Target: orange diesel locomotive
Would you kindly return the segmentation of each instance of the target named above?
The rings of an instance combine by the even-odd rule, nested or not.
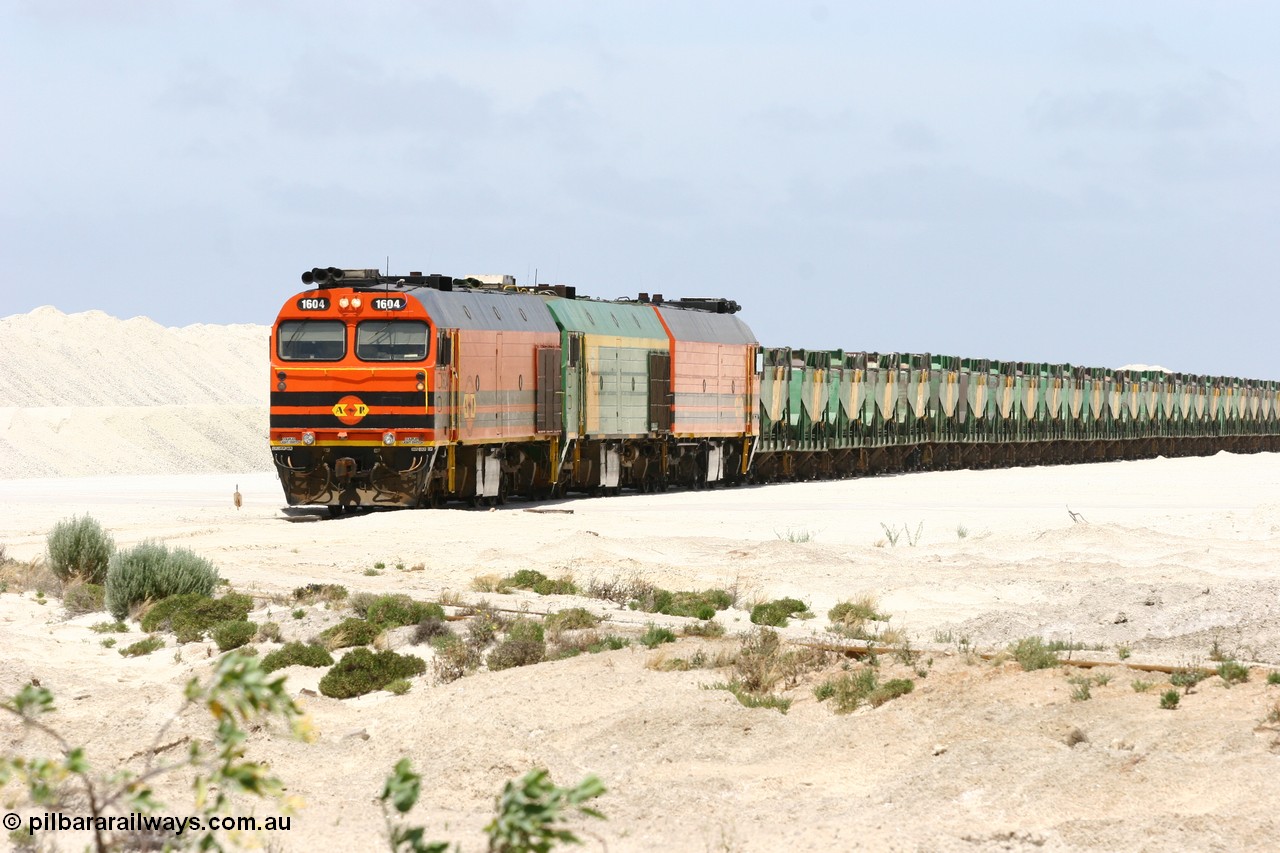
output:
[[[334,515],[348,508],[378,506],[438,506],[450,500],[501,502],[512,493],[538,498],[575,490],[591,493],[628,488],[647,490],[744,480],[758,420],[757,340],[735,313],[738,304],[722,299],[607,301],[578,298],[572,288],[521,289],[507,275],[456,280],[438,275],[384,276],[377,271],[317,268],[303,274],[303,282],[315,287],[292,298],[282,308],[272,332],[271,447],[288,503],[326,505]]]

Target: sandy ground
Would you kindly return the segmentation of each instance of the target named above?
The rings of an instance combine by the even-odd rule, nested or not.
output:
[[[0,539],[13,559],[37,558],[46,533],[61,518],[89,511],[125,546],[151,537],[188,547],[212,559],[234,586],[264,603],[252,618],[281,623],[286,639],[306,638],[339,617],[315,607],[298,621],[270,598],[309,581],[345,584],[353,592],[457,593],[535,612],[583,604],[609,617],[609,630],[636,630],[649,621],[681,625],[584,598],[479,595],[472,580],[531,567],[579,581],[639,575],[666,588],[736,587],[744,599],[794,595],[820,614],[783,632],[796,639],[825,634],[825,611],[839,600],[870,593],[922,654],[926,678],[884,657],[885,675],[917,678],[914,692],[880,707],[842,716],[817,703],[812,678],[786,692],[795,702],[787,714],[740,706],[729,693],[703,686],[726,677],[724,672],[658,672],[642,646],[495,673],[482,672],[445,685],[420,677],[406,696],[379,693],[345,702],[300,693],[315,687],[319,672],[287,669],[290,688],[311,715],[319,737],[311,745],[262,730],[250,738],[250,754],[266,758],[305,804],[288,832],[268,843],[276,850],[369,850],[384,845],[382,817],[374,801],[389,768],[403,755],[424,773],[424,793],[412,819],[482,850],[482,829],[501,783],[537,764],[564,784],[597,773],[609,790],[599,803],[609,820],[579,827],[592,833],[586,848],[615,850],[1274,850],[1280,837],[1280,733],[1264,720],[1280,698],[1265,674],[1280,663],[1280,455],[1230,456],[984,472],[929,473],[858,481],[570,501],[553,505],[573,513],[529,513],[523,503],[499,509],[385,512],[331,521],[282,513],[279,485],[269,473],[0,480]],[[90,759],[114,767],[177,707],[180,685],[212,664],[210,643],[125,660],[86,627],[102,615],[66,619],[56,601],[41,606],[30,592],[0,594],[0,693],[10,694],[33,676],[61,698],[56,719],[62,730],[90,745]],[[1027,672],[962,653],[962,640],[986,652],[1032,634],[1091,647],[1074,657],[1114,662],[1088,701],[1071,701],[1073,668]],[[1229,688],[1212,677],[1183,698],[1180,709],[1158,708],[1159,679],[1124,664],[1211,664],[1213,644],[1254,665],[1249,682]],[[728,645],[750,626],[744,609],[719,615],[731,638],[682,640],[662,654],[686,657],[698,647]],[[0,720],[0,739],[13,748],[18,732]],[[1130,687],[1135,678],[1157,680],[1144,694]],[[246,499],[241,510],[230,501],[237,485]],[[379,576],[365,574],[378,561],[388,566]],[[171,803],[185,800],[181,790],[165,792]]]

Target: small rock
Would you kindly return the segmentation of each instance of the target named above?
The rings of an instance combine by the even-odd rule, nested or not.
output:
[[[1128,622],[1128,618],[1126,614],[1122,611],[1116,613],[1113,619],[1113,624],[1122,624]]]
[[[318,695],[317,692],[309,688],[303,688],[299,691],[299,695],[306,696],[311,696],[313,697]]]
[[[1134,745],[1129,741],[1121,739],[1116,739],[1111,742],[1110,746],[1113,750],[1130,751],[1134,750]]]
[[[947,747],[941,744],[935,744],[932,749],[932,756],[938,756],[943,754],[947,751]]]
[[[343,740],[348,739],[356,738],[367,741],[370,737],[366,729],[362,729],[356,731],[350,732],[343,736]]]

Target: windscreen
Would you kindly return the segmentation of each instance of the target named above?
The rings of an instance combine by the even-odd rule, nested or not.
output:
[[[356,357],[365,361],[420,361],[427,357],[429,343],[428,324],[422,321],[400,320],[363,321],[357,326],[356,339]]]
[[[346,325],[340,320],[291,320],[281,322],[277,331],[277,345],[278,355],[282,360],[299,361],[340,361],[345,354]]]

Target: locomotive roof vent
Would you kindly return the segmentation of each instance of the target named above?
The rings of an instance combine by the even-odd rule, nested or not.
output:
[[[516,279],[513,275],[499,274],[473,274],[465,277],[475,282],[477,286],[502,288],[516,286]]]
[[[722,298],[700,297],[687,297],[682,299],[668,301],[663,303],[668,307],[696,310],[722,314],[733,314],[741,310],[740,304],[733,300]],[[654,298],[654,302],[661,302],[661,297],[659,296]]]

